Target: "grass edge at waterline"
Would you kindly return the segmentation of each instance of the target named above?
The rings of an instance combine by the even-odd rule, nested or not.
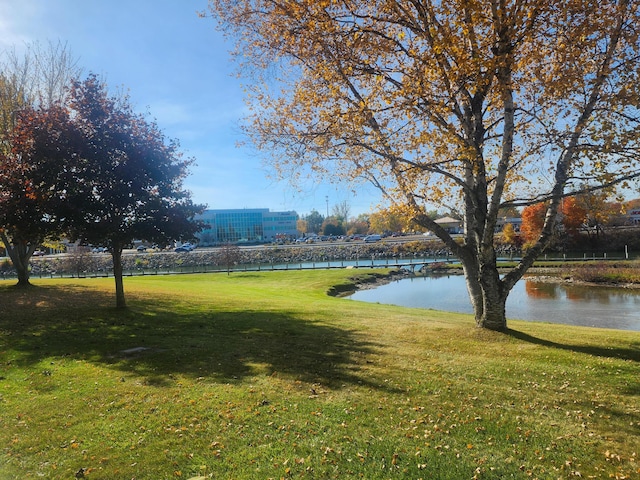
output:
[[[129,307],[124,313],[113,308],[112,279],[34,281],[36,288],[23,293],[0,281],[0,297],[5,312],[0,319],[1,478],[69,478],[81,469],[89,479],[133,478],[140,479],[207,477],[214,478],[560,478],[632,478],[637,475],[640,426],[640,333],[512,321],[507,334],[476,330],[472,316],[350,301],[326,295],[331,286],[348,283],[353,271],[333,270],[308,272],[278,272],[142,277],[124,279]]]

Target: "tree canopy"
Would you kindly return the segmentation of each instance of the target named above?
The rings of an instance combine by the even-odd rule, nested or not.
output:
[[[462,263],[478,326],[499,330],[506,329],[505,302],[509,292],[549,242],[562,198],[577,193],[585,183],[602,187],[620,184],[639,175],[640,97],[640,5],[629,0],[439,0],[245,0],[210,0],[210,11],[225,32],[236,40],[239,64],[250,80],[248,101],[253,108],[247,132],[258,147],[273,153],[273,164],[283,177],[294,177],[303,171],[340,181],[364,179],[377,186],[393,206],[442,239]],[[534,244],[514,269],[501,277],[497,271],[494,234],[500,208],[521,206],[548,200],[544,225]],[[455,208],[462,213],[465,233],[461,242],[454,239],[425,213],[432,204]]]
[[[403,216],[394,212],[389,209],[384,209],[379,211],[371,213],[369,217],[369,222],[371,231],[379,233],[388,232],[405,232],[410,229],[406,217]]]
[[[526,246],[529,247],[535,245],[544,227],[545,221],[545,217],[548,206],[543,202],[525,207],[522,212],[522,217],[521,232]]]
[[[307,233],[320,233],[325,218],[316,210],[314,208],[310,213],[303,218],[307,223]]]
[[[34,44],[28,45],[26,53],[22,56],[11,50],[4,53],[0,63],[0,239],[5,246],[18,275],[18,286],[29,286],[29,260],[37,246],[48,237],[60,233],[60,221],[57,212],[61,199],[57,193],[65,188],[56,189],[55,184],[59,182],[66,162],[71,159],[74,139],[73,126],[60,106],[65,96],[71,78],[79,72],[76,62],[65,45],[49,43],[47,48]]]
[[[144,116],[134,113],[126,98],[110,97],[105,86],[95,75],[90,75],[85,81],[73,81],[70,93],[71,117],[83,132],[80,160],[75,174],[78,184],[71,192],[65,205],[66,231],[72,238],[109,247],[114,261],[114,275],[116,279],[116,300],[119,307],[125,306],[122,278],[121,254],[126,245],[138,239],[165,244],[178,239],[191,239],[201,226],[194,218],[205,206],[192,203],[190,192],[183,189],[182,183],[193,160],[182,158],[177,141],[167,141],[155,123],[147,121]]]
[[[18,285],[28,285],[28,262],[35,249],[48,238],[62,233],[61,209],[65,198],[60,193],[68,191],[69,183],[65,184],[65,165],[72,160],[75,154],[77,132],[63,109],[57,107],[53,107],[46,111],[26,108],[19,112],[15,127],[5,139],[10,147],[10,151],[0,153],[0,238],[5,245],[18,274]]]
[[[18,117],[18,123],[9,139],[11,154],[5,155],[0,165],[0,224],[12,233],[12,242],[29,253],[48,235],[63,233],[73,240],[109,247],[112,254],[116,289],[116,305],[125,307],[121,257],[123,249],[135,239],[165,244],[178,239],[191,239],[201,226],[194,218],[205,206],[193,204],[190,193],[181,186],[192,160],[183,158],[176,141],[167,141],[157,125],[134,112],[127,99],[109,96],[105,85],[94,75],[89,75],[85,81],[73,80],[65,101],[48,107],[25,108]],[[28,272],[25,268],[24,274],[28,283]]]

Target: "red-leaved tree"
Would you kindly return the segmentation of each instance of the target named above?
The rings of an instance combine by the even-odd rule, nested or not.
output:
[[[201,227],[200,222],[194,221],[195,215],[202,212],[206,206],[192,203],[190,192],[183,188],[183,181],[193,160],[183,158],[176,141],[167,140],[156,124],[135,113],[126,98],[117,98],[109,95],[106,86],[93,74],[85,80],[73,82],[70,92],[70,105],[72,118],[82,131],[82,157],[75,173],[77,183],[65,205],[65,229],[71,237],[88,243],[106,245],[112,253],[116,292],[116,307],[126,307],[123,284],[122,250],[135,239],[165,244],[178,239],[191,239]]]
[[[105,85],[92,74],[84,81],[73,81],[67,103],[22,111],[9,139],[11,150],[0,158],[0,233],[19,275],[19,285],[28,285],[28,261],[35,248],[48,236],[64,233],[74,240],[106,246],[111,250],[116,288],[116,306],[126,307],[123,284],[122,253],[125,246],[138,239],[165,244],[178,239],[191,239],[200,228],[200,223],[193,218],[205,208],[192,202],[190,192],[183,189],[182,183],[193,160],[183,158],[176,141],[167,141],[158,126],[133,111],[127,100],[109,96]]]
[[[59,235],[62,231],[61,215],[62,207],[71,191],[77,183],[73,177],[73,162],[78,156],[78,150],[81,144],[81,135],[65,109],[59,106],[37,109],[26,107],[18,113],[15,126],[7,138],[8,150],[0,151],[0,237],[17,272],[19,286],[29,286],[29,260],[35,250],[45,239]]]

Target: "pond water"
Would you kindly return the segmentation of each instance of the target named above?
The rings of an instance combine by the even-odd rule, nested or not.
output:
[[[564,324],[640,331],[640,290],[541,282],[531,278],[525,278],[516,284],[507,300],[506,311],[508,318],[535,321],[544,321]],[[467,292],[464,277],[460,275],[449,276],[418,276],[399,280],[367,290],[358,291],[348,297],[354,300],[455,312],[472,313],[472,308]]]

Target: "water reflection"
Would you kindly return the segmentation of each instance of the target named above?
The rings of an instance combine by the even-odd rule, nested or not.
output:
[[[543,299],[548,299],[557,298],[557,290],[556,285],[552,284],[535,282],[531,281],[525,281],[525,291],[528,296],[532,298]]]
[[[536,321],[545,321],[573,325],[602,327],[627,330],[640,330],[640,290],[541,282],[529,277],[521,281],[515,286],[508,299],[506,309],[508,318]],[[472,309],[467,293],[464,278],[458,275],[437,277],[433,276],[423,276],[404,279],[369,290],[359,291],[348,297],[355,300],[399,305],[404,306],[467,313],[472,313]]]

